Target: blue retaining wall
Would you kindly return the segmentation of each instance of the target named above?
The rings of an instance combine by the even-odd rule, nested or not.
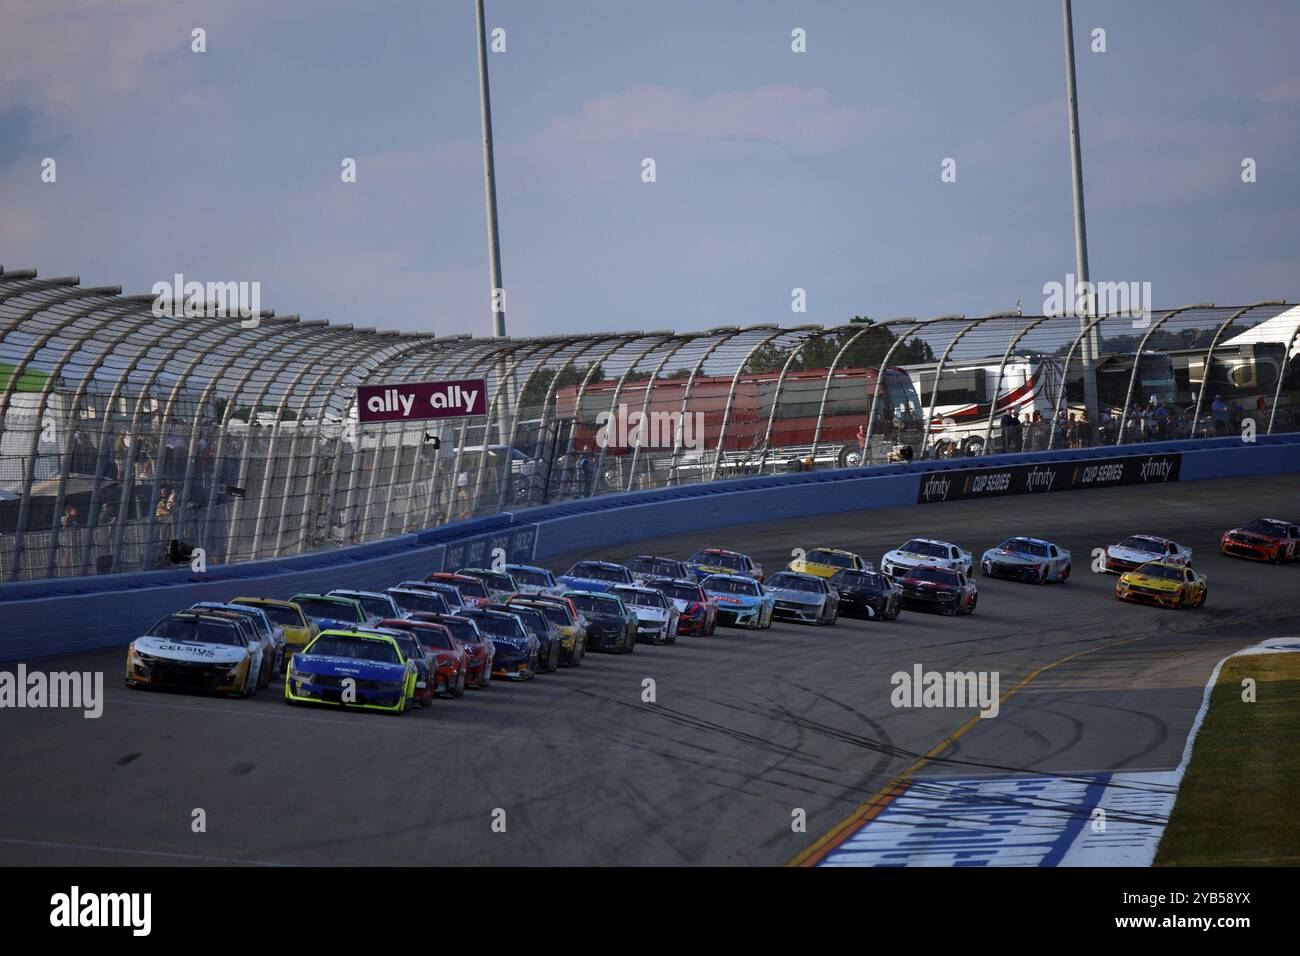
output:
[[[204,575],[185,568],[102,576],[0,583],[0,662],[74,651],[122,646],[168,611],[202,600],[223,600],[243,593],[286,598],[297,592],[346,587],[379,590],[407,577],[422,577],[434,570],[490,564],[492,548],[502,547],[511,562],[524,563],[574,551],[598,551],[642,539],[754,522],[915,504],[921,475],[930,471],[958,471],[1016,463],[1083,460],[1130,454],[1182,453],[1181,481],[1300,472],[1300,434],[1261,436],[1254,445],[1228,438],[1007,455],[749,478],[583,499],[459,522],[374,543],[278,559],[211,567]]]

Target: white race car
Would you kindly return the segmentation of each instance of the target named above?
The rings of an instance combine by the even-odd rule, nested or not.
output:
[[[255,693],[263,662],[261,642],[246,639],[244,628],[252,628],[241,618],[230,613],[189,610],[167,615],[155,624],[146,635],[136,638],[128,647],[125,681],[128,687],[159,687],[197,690],[243,696]]]
[[[925,538],[913,538],[898,548],[885,553],[882,558],[881,572],[896,579],[903,576],[910,570],[921,565],[945,567],[956,570],[968,576],[972,574],[972,554],[951,543]]]
[[[1190,565],[1192,558],[1192,550],[1172,540],[1153,535],[1140,534],[1127,537],[1119,543],[1105,547],[1104,570],[1111,573],[1123,574],[1149,562],[1162,561],[1183,565]]]
[[[621,598],[624,604],[634,612],[637,622],[637,641],[657,644],[676,643],[679,612],[674,602],[657,589],[633,586],[615,586],[610,592]]]

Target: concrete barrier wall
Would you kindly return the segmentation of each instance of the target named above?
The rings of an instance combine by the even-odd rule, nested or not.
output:
[[[461,522],[364,545],[279,559],[212,567],[200,575],[188,569],[0,583],[0,662],[126,644],[164,614],[199,600],[223,600],[243,593],[285,598],[297,593],[343,587],[382,589],[408,577],[422,577],[435,570],[489,565],[495,548],[503,548],[507,561],[525,563],[572,551],[598,551],[650,537],[713,529],[738,524],[915,504],[922,473],[1052,461],[1081,461],[1125,455],[1181,453],[1181,481],[1300,472],[1300,434],[1262,436],[1252,445],[1230,438],[1009,455],[761,477],[584,499]]]

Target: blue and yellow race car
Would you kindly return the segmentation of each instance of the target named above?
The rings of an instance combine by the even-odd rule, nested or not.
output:
[[[701,586],[707,595],[716,601],[718,607],[717,620],[719,624],[762,629],[770,628],[775,604],[775,595],[765,589],[761,583],[751,577],[731,574],[712,574],[701,580]]]
[[[321,633],[303,650],[294,655],[286,676],[285,701],[290,704],[326,704],[402,714],[409,710],[416,692],[417,666],[414,660],[406,656],[395,638],[382,633],[341,630],[326,630]]]

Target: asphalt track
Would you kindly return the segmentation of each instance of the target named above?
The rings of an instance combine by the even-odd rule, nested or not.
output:
[[[997,670],[1004,693],[1033,672],[1046,668],[1003,703],[997,719],[975,721],[919,770],[920,774],[1161,770],[1176,767],[1208,674],[1223,655],[1263,639],[1300,632],[1300,565],[1274,567],[1221,557],[1216,544],[1223,529],[1260,514],[1294,515],[1300,508],[1300,475],[1093,491],[870,511],[654,539],[600,557],[618,559],[645,552],[685,556],[701,545],[746,549],[773,572],[796,546],[841,545],[874,560],[915,533],[951,539],[977,554],[1012,532],[1051,538],[1074,552],[1074,575],[1065,585],[1035,586],[979,578],[980,602],[973,618],[907,613],[891,624],[846,620],[825,629],[779,622],[766,633],[731,629],[626,656],[590,655],[582,666],[519,685],[503,683],[400,717],[286,707],[273,691],[243,701],[125,690],[121,650],[29,661],[31,667],[104,671],[106,703],[98,721],[67,711],[0,710],[4,800],[0,823],[0,863],[70,865],[244,863],[289,864],[782,864],[813,846],[897,774],[969,722],[974,710],[893,708],[889,677],[897,670]],[[1126,605],[1113,598],[1114,577],[1088,572],[1091,550],[1137,530],[1165,534],[1191,545],[1211,585],[1206,609],[1174,611]],[[806,810],[807,832],[792,832],[792,812]],[[642,702],[643,679],[655,680],[656,703]],[[206,832],[191,831],[194,809],[206,812]],[[505,833],[491,828],[496,809],[505,810]],[[575,554],[550,563],[560,571]]]

